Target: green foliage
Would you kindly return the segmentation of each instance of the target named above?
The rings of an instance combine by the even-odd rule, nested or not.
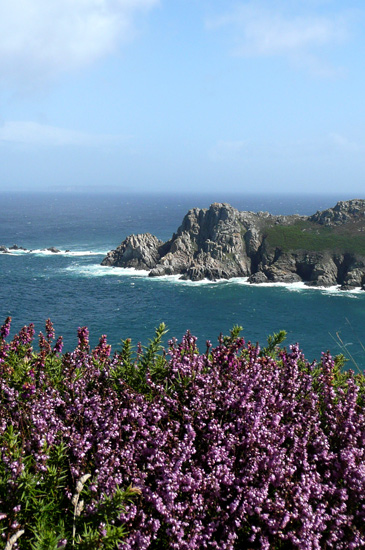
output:
[[[267,340],[268,344],[260,353],[260,356],[269,356],[275,359],[278,355],[279,347],[283,342],[286,338],[287,334],[283,329],[277,333],[273,333],[273,334],[268,336]]]
[[[130,384],[133,388],[133,384],[135,373],[135,365],[133,357],[133,349],[131,339],[122,340],[122,348],[118,355],[118,361],[114,365],[112,369],[110,374],[113,385],[113,389],[118,392],[121,387],[121,383],[125,383]]]
[[[230,333],[228,336],[224,336],[223,339],[223,344],[228,347],[234,343],[239,337],[243,329],[243,327],[238,325],[234,325],[232,329],[231,328]]]
[[[158,383],[163,381],[166,375],[166,367],[167,361],[163,350],[162,339],[167,332],[166,325],[162,323],[155,329],[155,337],[149,341],[149,345],[143,348],[140,346],[136,353],[134,353],[130,339],[122,341],[122,348],[119,354],[119,360],[113,368],[111,375],[114,382],[113,388],[119,390],[121,381],[135,390],[145,395],[149,395],[151,391],[146,379],[148,374],[154,382]]]
[[[56,445],[51,449],[44,448],[43,453],[50,456],[44,472],[35,471],[34,464],[34,458],[29,454],[24,456],[21,434],[15,433],[11,424],[0,438],[1,447],[7,449],[6,456],[10,464],[17,465],[21,472],[16,485],[12,483],[9,472],[4,463],[0,462],[0,501],[11,499],[16,512],[14,519],[25,529],[25,534],[19,542],[19,548],[28,548],[22,544],[25,539],[32,540],[31,546],[32,550],[47,550],[56,548],[60,540],[64,538],[66,529],[64,521],[65,512],[69,506],[65,493],[65,488],[68,480],[67,455],[66,446],[62,444]],[[9,494],[9,483],[13,487]]]
[[[74,546],[80,550],[88,550],[101,548],[105,550],[112,550],[118,547],[122,542],[127,532],[119,519],[120,514],[124,511],[126,502],[132,500],[135,496],[140,494],[140,490],[130,486],[124,492],[118,485],[112,496],[106,496],[100,501],[93,503],[97,505],[96,511],[90,516],[82,514],[77,518],[76,529],[77,527],[76,535],[73,540]],[[85,488],[82,492],[84,498],[88,501],[93,501],[93,496],[89,489]]]
[[[363,235],[348,228],[335,228],[321,225],[308,221],[300,220],[289,226],[279,225],[275,225],[267,227],[265,232],[268,245],[273,248],[279,248],[285,252],[296,250],[301,250],[316,251],[320,252],[328,250],[342,253],[347,252],[361,255],[365,255],[365,240]]]
[[[74,514],[74,527],[73,546],[81,550],[87,550],[101,548],[105,550],[111,550],[118,548],[126,534],[126,529],[121,523],[119,519],[120,514],[124,511],[126,502],[132,500],[135,496],[140,494],[140,490],[130,486],[124,492],[118,485],[112,496],[104,496],[101,500],[97,502],[93,499],[93,495],[87,487],[83,488],[78,496],[82,495],[87,502],[92,502],[96,505],[96,509],[91,517],[82,513],[78,514]],[[78,505],[75,502],[75,511]]]
[[[163,350],[162,341],[163,336],[168,332],[164,323],[161,323],[156,329],[155,334],[155,338],[150,340],[150,344],[145,349],[145,353],[141,356],[140,365],[140,372],[142,376],[146,374],[148,370],[153,381],[158,382],[162,381],[166,374],[166,359],[164,353],[160,354]]]
[[[50,524],[42,518],[37,521],[33,532],[34,536],[31,545],[31,550],[57,550],[59,544],[61,540],[65,538],[64,525],[62,521],[59,524],[55,525]]]
[[[12,508],[17,510],[13,519],[24,528],[24,535],[18,541],[19,549],[44,550],[56,550],[64,540],[72,541],[74,547],[83,550],[102,548],[108,550],[116,549],[123,539],[126,533],[125,529],[118,518],[124,510],[125,503],[140,494],[139,489],[130,486],[124,491],[117,486],[112,496],[107,496],[96,502],[91,491],[82,484],[79,492],[74,494],[78,498],[82,491],[82,506],[79,513],[76,513],[76,506],[67,498],[66,489],[72,487],[74,483],[69,471],[67,456],[67,447],[62,443],[49,448],[44,448],[43,453],[49,456],[44,472],[35,471],[34,458],[30,455],[24,456],[20,434],[14,432],[11,424],[0,438],[0,446],[7,450],[7,455],[12,463],[18,462],[23,471],[9,494],[10,475],[5,466],[4,462],[0,461],[0,502],[12,500]],[[92,516],[81,513],[85,504],[94,502],[96,510]],[[7,533],[7,517],[0,521],[0,533]]]
[[[44,365],[45,371],[47,377],[51,382],[53,386],[58,388],[62,385],[64,378],[63,367],[62,360],[53,353],[46,356]]]

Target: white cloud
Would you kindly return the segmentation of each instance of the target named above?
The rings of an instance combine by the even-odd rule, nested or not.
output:
[[[322,16],[318,15],[288,15],[281,11],[266,7],[258,2],[239,5],[233,12],[208,22],[208,28],[215,29],[227,26],[233,28],[233,35],[236,44],[232,53],[238,56],[252,57],[269,56],[283,56],[313,72],[327,75],[338,71],[330,68],[326,62],[320,58],[323,48],[343,42],[349,34],[347,17],[343,14]]]
[[[17,144],[27,146],[43,146],[52,147],[69,146],[96,146],[126,142],[126,136],[95,134],[90,134],[38,123],[30,121],[9,121],[0,126],[0,143]]]
[[[129,39],[133,32],[133,19],[136,12],[157,6],[158,0],[9,0],[0,2],[0,79],[22,82],[49,80],[64,72],[71,71],[90,64],[113,51],[121,41]]]

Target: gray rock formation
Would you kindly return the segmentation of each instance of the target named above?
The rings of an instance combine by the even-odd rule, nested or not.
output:
[[[130,267],[141,270],[150,270],[155,267],[158,260],[160,258],[159,249],[164,243],[149,233],[144,234],[132,235],[128,237],[114,250],[108,253],[101,265],[107,266]]]
[[[342,289],[365,288],[365,200],[356,199],[351,201],[339,202],[335,207],[309,216],[273,216],[266,212],[240,212],[228,204],[214,203],[207,209],[194,208],[189,211],[175,234],[165,244],[150,234],[132,235],[127,238],[103,260],[102,265],[126,267],[149,270],[149,276],[180,274],[181,278],[196,281],[206,278],[211,280],[236,277],[248,277],[250,283],[277,282],[294,282],[303,281],[312,286],[324,286],[341,285]]]
[[[25,248],[21,246],[17,246],[19,245],[15,244],[11,246],[10,245],[9,250],[19,250],[26,251],[26,248]]]
[[[318,211],[313,216],[309,217],[309,220],[327,226],[338,226],[355,219],[356,219],[365,223],[364,200],[360,199],[355,199],[347,201],[340,201],[332,208],[322,211]]]

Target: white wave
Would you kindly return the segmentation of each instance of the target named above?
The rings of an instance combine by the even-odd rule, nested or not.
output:
[[[88,277],[114,276],[125,277],[123,276],[146,278],[152,280],[190,286],[205,286],[221,284],[238,285],[244,285],[256,287],[267,287],[271,288],[280,287],[285,288],[292,292],[315,291],[319,291],[326,294],[356,298],[360,295],[365,295],[365,291],[358,287],[348,290],[342,290],[339,284],[331,287],[317,286],[311,286],[302,281],[293,283],[281,282],[249,283],[248,277],[236,277],[228,279],[218,279],[213,281],[208,279],[203,279],[199,281],[194,281],[181,279],[181,275],[166,275],[155,277],[149,277],[149,270],[138,270],[134,268],[126,268],[110,266],[101,266],[99,263],[86,266],[74,265],[69,266],[64,270]],[[64,256],[69,257],[106,256],[107,252],[103,251],[62,250],[55,252],[45,249],[34,249],[32,250],[9,250],[9,252],[0,252],[0,254],[16,256],[22,256],[32,254],[39,256]]]
[[[163,282],[178,283],[179,285],[200,286],[211,285],[222,284],[226,284],[234,280],[232,279],[218,279],[216,280],[204,279],[197,281],[187,280],[181,279],[181,274],[177,274],[175,275],[165,275],[159,276],[149,277],[150,279]]]
[[[90,277],[119,276],[118,277],[128,276],[131,277],[148,277],[149,271],[141,270],[137,270],[133,268],[123,268],[106,266],[102,266],[98,264],[94,264],[90,265],[83,266],[77,265],[73,265],[69,266],[64,270],[66,271],[85,276]]]
[[[107,252],[108,251],[66,251],[62,252],[61,250],[61,254],[67,256],[93,256],[106,256]]]
[[[1,252],[1,254],[3,254],[7,256],[11,255],[12,256],[19,256],[27,254],[31,253],[30,252],[29,250],[9,250],[6,252]]]
[[[303,281],[290,283],[286,282],[275,282],[253,283],[249,283],[248,278],[244,278],[247,280],[241,282],[240,284],[245,284],[249,286],[260,287],[268,287],[272,288],[279,287],[286,288],[289,290],[296,291],[300,291],[307,290],[315,287],[308,287]]]
[[[145,270],[138,270],[134,268],[126,268],[95,265],[88,266],[71,266],[66,269],[90,276],[125,276],[146,278],[152,281],[159,281],[164,283],[168,283],[191,286],[228,285],[243,285],[257,287],[264,287],[273,288],[278,287],[284,288],[292,292],[315,291],[320,291],[323,293],[353,297],[357,297],[356,295],[365,293],[360,287],[349,290],[341,290],[340,285],[329,287],[321,287],[309,286],[303,281],[291,283],[283,282],[249,283],[248,277],[238,277],[227,279],[218,279],[213,281],[208,279],[204,279],[197,281],[186,280],[182,279],[180,274],[172,275],[165,275],[153,277],[149,277],[149,271]]]
[[[70,250],[59,250],[59,252],[54,252],[50,250],[44,249],[33,249],[29,250],[10,250],[7,252],[2,252],[2,254],[18,256],[28,255],[30,254],[38,256],[67,256],[72,257],[95,256],[104,256],[108,253],[104,251],[82,251],[78,250],[74,251]]]
[[[58,252],[53,252],[49,250],[45,249],[34,249],[36,250],[31,250],[30,253],[38,255],[55,256],[68,256],[72,257],[93,256],[102,256],[106,255],[106,252],[88,251],[81,251],[61,250]]]
[[[351,295],[352,298],[354,294],[365,294],[363,290],[359,287],[355,289],[347,290],[341,290],[340,285],[329,287],[319,287],[311,286],[302,281],[293,283],[281,282],[249,283],[249,277],[235,277],[228,279],[218,279],[214,281],[208,279],[204,279],[199,281],[183,280],[180,275],[163,275],[165,276],[153,277],[153,279],[182,284],[196,286],[221,284],[238,285],[242,285],[256,287],[266,287],[270,288],[281,287],[293,292],[314,291],[319,291],[326,293],[340,295]]]
[[[181,285],[198,286],[206,285],[227,284],[234,280],[221,279],[213,281],[205,279],[199,281],[183,280],[180,274],[172,275],[166,275],[153,277],[149,277],[149,270],[138,270],[134,268],[126,268],[111,266],[102,266],[98,264],[93,264],[87,266],[73,265],[69,266],[64,270],[76,273],[80,275],[100,277],[101,276],[114,276],[136,278],[144,278],[152,281],[177,284]]]
[[[358,295],[365,294],[364,289],[363,291],[361,287],[356,287],[352,289],[346,290],[341,289],[340,285],[336,285],[338,286],[324,287],[316,287],[324,293],[336,295],[339,295],[348,296],[352,298],[356,298],[357,296]],[[307,287],[314,290],[317,288],[315,287]]]
[[[281,287],[285,288],[290,291],[294,292],[313,291],[319,291],[326,294],[341,295],[355,297],[354,294],[365,294],[361,287],[357,287],[353,289],[345,290],[341,289],[341,285],[336,285],[328,287],[322,286],[313,286],[302,281],[293,283],[281,282],[250,283],[248,281],[246,277],[246,280],[241,282],[237,279],[236,279],[239,284],[246,284],[251,286],[260,287]]]

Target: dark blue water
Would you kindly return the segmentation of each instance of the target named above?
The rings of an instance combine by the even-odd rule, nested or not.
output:
[[[0,254],[0,320],[12,315],[13,333],[33,321],[37,331],[43,330],[45,320],[49,317],[53,320],[57,333],[64,336],[66,349],[72,349],[77,343],[77,326],[89,326],[92,344],[96,344],[101,334],[107,334],[109,341],[116,349],[127,336],[146,345],[160,322],[165,322],[169,329],[168,337],[180,338],[187,329],[197,336],[203,351],[207,338],[215,342],[220,332],[227,333],[236,323],[244,327],[243,334],[246,339],[265,345],[267,335],[282,329],[287,331],[287,344],[299,342],[308,359],[319,358],[321,351],[330,349],[334,355],[341,352],[341,340],[360,367],[365,369],[365,293],[353,293],[303,288],[299,285],[286,286],[252,286],[237,280],[213,283],[182,282],[175,278],[149,278],[134,271],[100,267],[100,263],[107,251],[117,246],[130,233],[150,232],[166,241],[178,227],[190,207],[208,207],[212,201],[226,201],[241,210],[266,210],[276,214],[311,214],[350,197],[229,195],[224,193],[220,196],[116,195],[93,195],[1,194],[0,243],[9,246],[15,243],[35,252],[28,254]],[[71,251],[60,255],[44,253],[41,249],[52,246]]]

